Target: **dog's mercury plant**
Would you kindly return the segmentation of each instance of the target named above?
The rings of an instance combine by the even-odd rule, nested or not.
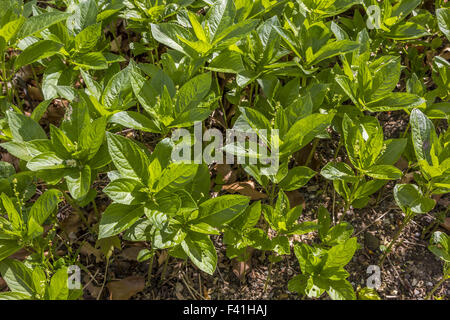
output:
[[[268,269],[264,292],[270,283],[273,266],[295,253],[298,272],[284,286],[300,299],[328,297],[335,300],[378,299],[377,289],[357,286],[348,281],[355,251],[364,249],[358,244],[361,232],[344,220],[361,217],[359,210],[393,199],[392,209],[404,218],[393,237],[369,251],[383,264],[411,221],[421,214],[433,215],[442,206],[439,200],[450,192],[450,135],[447,129],[450,109],[450,65],[446,49],[450,40],[450,7],[447,1],[391,0],[380,2],[373,0],[300,0],[296,1],[188,0],[154,1],[55,0],[51,5],[35,1],[1,0],[0,17],[0,275],[7,287],[0,289],[0,299],[81,299],[84,292],[69,285],[72,266],[87,271],[79,254],[93,241],[107,259],[102,291],[110,277],[107,271],[117,249],[130,242],[144,243],[136,261],[148,263],[147,286],[155,285],[154,257],[167,257],[160,280],[164,279],[169,257],[216,277],[222,244],[226,257],[245,264],[256,254]],[[428,293],[428,298],[437,298],[440,289],[449,276],[449,238],[443,231],[433,230],[428,249],[444,262],[443,277]],[[63,223],[71,209],[76,212],[89,233],[82,235],[66,231]],[[221,165],[230,166],[238,188],[217,186]],[[388,116],[399,120],[394,131],[385,124]],[[244,180],[254,187],[249,191],[240,185]]]

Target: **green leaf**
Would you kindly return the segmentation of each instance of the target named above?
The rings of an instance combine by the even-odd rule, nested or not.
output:
[[[358,247],[357,238],[353,237],[342,243],[332,247],[328,252],[327,259],[324,268],[344,267],[345,265],[349,263]]]
[[[68,280],[68,271],[66,267],[63,267],[55,272],[50,280],[50,284],[48,288],[48,296],[49,300],[67,300],[69,295]]]
[[[103,212],[99,227],[99,239],[107,238],[118,234],[124,231],[132,226],[138,219],[144,215],[144,206],[131,206],[117,203],[113,203],[107,207],[107,209]]]
[[[189,232],[181,243],[181,247],[194,264],[201,270],[211,275],[214,273],[217,263],[217,254],[214,245],[208,236],[204,234]]]
[[[365,105],[369,111],[373,112],[390,111],[408,109],[416,107],[422,105],[425,101],[424,99],[414,94],[402,92],[393,92],[377,100],[371,101]]]
[[[26,19],[22,16],[17,19],[10,21],[3,25],[1,29],[0,30],[0,37],[4,38],[5,44],[6,44],[13,40],[21,28]]]
[[[34,157],[30,160],[29,160],[26,167],[32,171],[34,171],[52,169],[58,169],[65,168],[67,167],[63,164],[64,160],[59,157],[54,153],[50,152],[44,152]]]
[[[411,22],[402,22],[404,23],[399,23],[395,25],[391,28],[390,32],[385,33],[384,36],[391,39],[400,40],[409,40],[418,38],[423,37],[429,35],[425,27],[415,23]]]
[[[200,204],[199,209],[199,216],[191,223],[206,223],[214,227],[222,227],[225,223],[229,222],[237,217],[241,213],[246,209],[249,203],[249,198],[244,196],[236,195],[226,195],[210,199]]]
[[[422,193],[419,188],[415,185],[411,184],[397,184],[394,188],[394,198],[398,206],[406,213],[410,210],[414,213],[425,213],[431,211],[435,205],[435,201],[432,199],[423,197]]]
[[[97,43],[101,36],[102,31],[101,28],[101,23],[97,23],[89,26],[81,31],[80,33],[75,36],[75,47],[78,52],[87,52],[95,47]]]
[[[198,168],[198,164],[176,163],[172,163],[166,168],[162,171],[161,176],[157,181],[155,188],[155,192],[158,192],[162,190],[167,191],[182,189],[183,186],[187,184],[193,179],[196,174]]]
[[[394,180],[399,179],[403,176],[402,171],[395,167],[391,165],[375,165],[365,170],[365,174],[371,177],[376,179],[387,180]]]
[[[182,86],[178,93],[175,108],[176,113],[181,113],[187,110],[197,107],[210,90],[211,82],[211,73],[204,73],[191,79],[187,83]]]
[[[165,45],[186,55],[190,55],[185,51],[183,42],[178,38],[180,37],[185,39],[189,39],[191,38],[190,34],[188,30],[174,23],[163,23],[159,24],[151,24],[151,30],[153,38],[157,41]]]
[[[18,37],[21,39],[38,32],[42,31],[50,26],[66,19],[72,14],[68,13],[56,11],[51,12],[46,12],[39,15],[27,18],[19,32]]]
[[[311,60],[307,61],[309,65],[317,64],[319,62],[337,55],[342,54],[353,51],[359,48],[360,44],[355,41],[347,40],[340,40],[328,43],[320,48],[310,59]]]
[[[447,38],[450,42],[450,8],[438,8],[440,9],[436,9],[436,13],[438,25],[441,31]]]
[[[0,261],[1,261],[7,258],[22,248],[18,243],[17,240],[10,240],[0,239]]]
[[[226,29],[233,24],[236,12],[234,1],[230,0],[221,0],[215,2],[211,7],[208,12],[206,16],[209,33],[209,37],[213,43],[217,37]]]
[[[280,156],[283,157],[288,156],[300,149],[313,140],[315,136],[323,132],[330,124],[334,116],[334,113],[328,114],[312,114],[301,119],[294,123],[294,125],[290,128],[285,137],[281,137],[283,142],[280,147]]]
[[[2,277],[5,281],[11,291],[28,295],[33,296],[35,291],[34,286],[32,274],[32,269],[27,268],[24,264],[16,260],[7,259],[0,262],[0,273]]]
[[[416,156],[419,161],[423,160],[427,161],[429,165],[433,166],[433,161],[432,148],[434,152],[438,152],[439,144],[437,136],[435,132],[434,126],[431,120],[427,118],[425,114],[418,109],[414,109],[411,113],[410,118],[411,129],[412,135],[412,140]]]
[[[297,166],[288,171],[288,173],[285,178],[281,181],[279,185],[282,189],[286,191],[290,191],[298,189],[306,184],[310,179],[316,175],[316,172],[308,167],[301,166]]]
[[[91,184],[91,171],[90,166],[86,165],[81,169],[71,169],[64,177],[66,181],[67,187],[71,195],[75,199],[80,199],[86,195],[89,192]]]
[[[2,193],[0,198],[1,198],[3,205],[4,209],[5,209],[8,216],[9,221],[10,221],[13,228],[17,231],[22,231],[23,219],[21,215],[16,209],[11,199],[4,193]]]
[[[107,122],[107,117],[101,117],[96,119],[91,123],[84,127],[84,128],[80,135],[79,140],[79,144],[82,150],[87,150],[87,160],[92,160],[104,142],[105,135]]]
[[[14,167],[11,163],[8,162],[0,161],[0,178],[7,178],[15,174],[16,172],[16,171]]]
[[[55,54],[61,49],[62,45],[59,43],[49,40],[41,40],[27,47],[16,59],[14,64],[16,71],[23,66],[30,64],[36,61],[50,57]]]
[[[35,121],[29,117],[22,114],[16,113],[8,110],[6,113],[10,130],[15,141],[29,141],[39,139],[47,139],[47,135],[40,125]]]
[[[131,178],[142,182],[145,184],[148,180],[149,174],[148,172],[149,160],[146,155],[136,143],[127,138],[109,133],[106,133],[109,152],[114,164],[123,177]]]
[[[330,295],[331,299],[336,300],[356,300],[356,296],[352,286],[347,280],[343,280],[335,281],[329,280],[328,282],[329,288],[325,291]]]
[[[109,122],[116,123],[125,126],[125,127],[147,132],[160,133],[161,131],[157,122],[152,120],[141,114],[137,112],[131,111],[122,111],[117,113],[116,113],[110,117]]]
[[[329,180],[340,180],[348,182],[357,182],[359,179],[354,172],[350,166],[343,162],[334,163],[329,161],[322,169],[320,173],[323,177]]]
[[[321,240],[324,241],[326,235],[327,235],[331,225],[331,216],[327,209],[323,206],[320,206],[318,212],[318,218],[319,230],[318,228],[319,235]]]
[[[31,208],[27,218],[32,219],[40,225],[42,225],[45,221],[50,215],[50,214],[54,213],[61,199],[62,194],[59,190],[51,189],[44,192],[36,201]]]
[[[144,187],[139,181],[132,179],[124,178],[120,178],[113,181],[104,188],[103,192],[109,196],[114,202],[128,205],[132,205],[137,204],[145,200],[144,194],[140,192],[140,189]]]
[[[88,53],[78,54],[74,56],[73,55],[72,61],[74,64],[82,68],[95,70],[99,70],[106,69],[108,68],[108,64],[105,57],[104,56],[101,52],[86,52]]]

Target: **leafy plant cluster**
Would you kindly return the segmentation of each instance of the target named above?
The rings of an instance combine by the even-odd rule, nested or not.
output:
[[[1,69],[0,126],[1,147],[19,160],[18,173],[12,164],[0,161],[0,273],[11,291],[0,293],[0,299],[78,299],[82,292],[67,288],[68,266],[79,263],[77,250],[68,249],[68,254],[60,256],[56,249],[61,219],[57,214],[62,201],[71,205],[97,239],[109,261],[111,250],[120,240],[143,241],[150,245],[137,256],[139,261],[153,260],[156,250],[166,250],[171,257],[188,260],[205,273],[214,274],[218,258],[212,237],[222,235],[229,259],[248,260],[250,248],[268,253],[271,266],[291,254],[293,240],[306,233],[318,233],[317,242],[294,242],[293,249],[301,271],[289,281],[288,290],[316,299],[326,293],[333,299],[357,299],[345,267],[360,247],[349,223],[342,220],[349,209],[367,207],[372,196],[392,183],[395,201],[404,214],[403,224],[381,257],[382,262],[405,227],[416,215],[431,212],[436,205],[435,196],[450,192],[450,136],[446,128],[449,117],[450,64],[439,52],[450,40],[450,8],[447,2],[424,3],[420,0],[378,1],[370,0],[273,0],[155,0],[58,0],[41,7],[37,1],[4,0],[0,12],[0,65]],[[263,164],[243,164],[239,167],[258,184],[267,199],[254,201],[247,196],[227,194],[211,197],[210,167],[205,164],[172,162],[171,155],[177,143],[171,136],[175,128],[187,128],[194,136],[193,125],[199,121],[207,128],[254,130],[269,148],[276,143],[279,147],[278,172],[265,176]],[[286,193],[303,188],[312,178],[329,182],[342,200],[342,217],[339,222],[323,205],[316,212],[317,220],[299,222],[304,208],[291,205]],[[28,67],[44,99],[30,110],[21,95],[19,74]],[[409,124],[398,138],[386,139],[380,119],[383,114],[407,115]],[[443,282],[448,278],[448,236],[438,232],[433,235],[429,249],[445,262]],[[311,163],[318,146],[329,143],[339,137],[334,159],[313,171]],[[56,100],[68,101],[61,124],[45,124],[44,115]],[[117,37],[119,21],[134,38],[125,53]],[[85,217],[87,206],[98,212],[99,224],[90,225]],[[97,211],[97,201],[102,192],[111,200],[105,211]],[[10,257],[24,248],[31,254],[23,263]],[[365,11],[372,5],[380,7],[380,15],[374,18]],[[363,290],[358,298],[376,298],[370,290]],[[401,183],[400,178],[413,172],[413,182]],[[400,158],[407,160],[407,169],[395,166]],[[295,160],[299,154],[307,154],[304,164]],[[105,188],[96,188],[96,182],[108,180]],[[241,155],[230,144],[223,149]],[[275,139],[270,135],[275,129],[280,133]],[[252,152],[254,157],[264,159],[264,155]]]

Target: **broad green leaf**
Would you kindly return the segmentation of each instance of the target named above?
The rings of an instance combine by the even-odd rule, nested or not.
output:
[[[108,65],[108,64],[105,57],[104,56],[101,52],[86,52],[88,53],[78,54],[73,57],[72,62],[76,65],[80,67],[88,70],[90,69],[94,70],[98,70],[107,69]]]
[[[327,259],[324,268],[343,267],[350,262],[355,252],[358,247],[357,238],[353,237],[342,243],[332,247],[328,252]]]
[[[355,174],[351,167],[345,163],[341,162],[336,163],[330,162],[328,162],[322,169],[320,173],[323,177],[329,180],[341,180],[349,182],[355,182],[359,180],[359,178],[355,176]]]
[[[172,163],[166,168],[162,171],[161,176],[156,182],[155,191],[156,192],[163,190],[167,191],[180,189],[187,184],[193,179],[196,174],[198,168],[198,164],[176,163]]]
[[[211,275],[214,273],[217,263],[217,254],[214,245],[210,239],[208,235],[192,232],[191,232],[186,235],[185,239],[181,242],[181,246],[184,251],[195,265],[201,270]]]
[[[19,32],[18,37],[22,39],[26,37],[35,33],[40,32],[52,25],[64,20],[68,18],[72,14],[63,12],[55,11],[50,12],[46,12],[39,15],[27,18]]]
[[[48,296],[49,300],[67,300],[69,295],[68,280],[68,271],[66,267],[63,267],[55,272],[50,280],[50,284],[48,288]]]
[[[117,203],[113,203],[103,212],[99,227],[99,234],[98,238],[101,239],[111,237],[116,235],[124,231],[133,225],[138,219],[144,215],[144,208],[142,205],[138,206],[131,206]]]
[[[73,169],[69,170],[67,175],[65,175],[65,178],[68,190],[74,199],[80,199],[86,195],[89,192],[91,184],[91,168],[86,164],[83,168],[79,169]]]
[[[125,126],[125,127],[147,132],[159,133],[161,130],[156,122],[137,112],[133,111],[122,111],[117,113],[116,113],[109,118],[110,122],[119,124]]]
[[[307,144],[313,140],[315,136],[323,132],[330,124],[334,116],[334,113],[326,114],[318,114],[312,114],[295,122],[293,126],[289,130],[285,136],[281,138],[283,142],[280,147],[280,156],[285,157],[290,155],[296,151],[302,148]]]
[[[60,200],[61,196],[62,196],[60,191],[55,189],[51,189],[44,192],[36,201],[31,208],[28,215],[28,219],[32,219],[40,225],[42,225],[45,221],[56,209]]]
[[[57,53],[61,49],[62,45],[56,42],[49,40],[41,40],[29,46],[16,58],[14,66],[15,66],[16,71],[23,66],[31,64],[36,61],[50,57]]]
[[[145,184],[148,180],[149,174],[148,172],[149,160],[146,155],[137,144],[127,138],[109,133],[106,133],[109,152],[111,156],[112,161],[120,173],[125,177],[141,181]]]
[[[39,139],[47,139],[47,135],[40,125],[35,121],[29,117],[22,114],[17,113],[10,111],[6,113],[10,130],[15,141],[29,141]]]
[[[355,41],[347,40],[340,40],[328,43],[322,47],[309,59],[307,61],[309,65],[316,64],[326,59],[333,57],[337,55],[342,54],[353,51],[359,48],[360,44]]]
[[[0,262],[5,259],[7,258],[22,248],[19,244],[17,240],[12,240],[0,239]]]
[[[399,23],[395,25],[395,26],[391,28],[390,32],[385,33],[384,36],[391,39],[400,40],[407,40],[414,39],[422,37],[429,35],[425,27],[415,23],[411,22],[402,22],[404,23]]]
[[[199,212],[198,217],[191,223],[198,223],[202,222],[218,228],[222,227],[224,223],[229,222],[234,219],[246,209],[249,203],[249,198],[244,196],[236,195],[225,195],[211,199],[210,199],[200,204],[199,208]]]
[[[91,25],[84,29],[78,34],[76,35],[75,40],[75,47],[78,52],[87,52],[95,47],[97,43],[101,36],[102,31],[101,28],[101,23],[96,23],[98,24]]]
[[[109,196],[114,202],[129,205],[133,204],[137,204],[145,200],[144,194],[140,192],[140,189],[144,187],[139,181],[132,179],[124,178],[120,178],[113,181],[104,188],[103,192]]]
[[[181,88],[178,93],[177,98],[175,109],[176,113],[181,113],[187,110],[197,107],[207,94],[209,92],[211,84],[211,73],[204,73],[200,75],[193,78],[186,83]]]
[[[376,179],[387,180],[393,180],[400,179],[403,175],[401,171],[397,168],[391,165],[375,165],[365,170],[365,174],[371,177]]]
[[[450,42],[450,8],[446,7],[448,8],[442,8],[436,9],[436,13],[438,25],[441,31],[447,38]]]
[[[7,284],[10,290],[14,292],[20,293],[32,296],[35,291],[32,276],[32,269],[27,268],[24,264],[16,260],[7,259],[0,262],[0,274]]]

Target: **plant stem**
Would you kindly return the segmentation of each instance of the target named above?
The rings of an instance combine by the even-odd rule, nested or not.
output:
[[[446,274],[444,274],[441,280],[437,283],[436,284],[429,293],[426,297],[425,300],[430,300],[432,297],[435,291],[448,279],[448,275]]]
[[[379,263],[382,267],[384,260],[394,244],[398,239],[406,225],[410,222],[413,217],[413,215],[407,213],[399,229],[396,233],[394,237],[391,241],[387,248],[383,254],[380,260],[380,263]]]
[[[146,286],[150,286],[151,279],[152,275],[152,268],[154,260],[154,253],[155,255],[153,248],[152,251],[152,255],[150,259],[149,267],[148,268],[147,281]]]
[[[62,192],[65,199],[70,205],[77,213],[90,232],[93,234],[95,234],[91,228],[90,227],[87,221],[81,208],[75,203],[74,199],[63,190],[60,189],[61,193]]]
[[[104,287],[106,283],[107,276],[109,264],[110,259],[108,258],[107,258],[105,270],[105,273],[101,289],[97,297],[97,300],[99,300],[103,291]]]
[[[319,139],[315,138],[313,143],[312,148],[310,152],[306,161],[305,166],[308,166],[310,163],[312,159],[316,149],[319,142]]]
[[[267,288],[267,286],[271,278],[271,272],[273,264],[273,262],[272,260],[269,266],[267,279],[266,279],[264,287],[264,291],[266,294]]]

